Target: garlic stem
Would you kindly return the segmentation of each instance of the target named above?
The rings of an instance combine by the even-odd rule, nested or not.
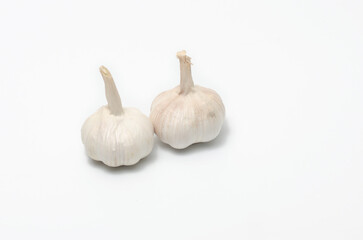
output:
[[[184,50],[177,52],[177,57],[179,58],[180,64],[180,93],[178,94],[183,94],[185,95],[189,93],[194,86],[194,83],[192,78],[191,69],[191,64],[190,57],[186,55],[186,51]]]
[[[111,74],[107,68],[103,66],[99,68],[105,84],[105,91],[109,109],[110,109],[111,114],[116,115],[121,115],[123,112],[123,110],[120,97],[117,89]]]

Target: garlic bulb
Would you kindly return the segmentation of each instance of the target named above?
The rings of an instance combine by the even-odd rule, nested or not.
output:
[[[190,57],[186,56],[186,51],[181,51],[177,53],[180,63],[180,85],[170,90],[163,92],[155,98],[152,104],[151,109],[150,117],[157,135],[163,142],[168,144],[174,148],[181,149],[185,148],[194,143],[201,142],[207,142],[212,140],[218,136],[222,126],[225,114],[225,109],[221,99],[215,91],[200,86],[194,85],[191,73],[191,64]]]
[[[154,132],[152,124],[147,116],[143,114],[138,110],[134,108],[123,108],[121,102],[120,97],[110,72],[104,66],[100,66],[100,71],[104,80],[108,105],[100,108],[86,120],[82,127],[81,133],[82,137],[82,141],[86,149],[87,155],[94,160],[101,161],[108,166],[115,167],[123,165],[132,165],[136,163],[141,159],[145,157],[152,151],[153,145],[153,140]]]

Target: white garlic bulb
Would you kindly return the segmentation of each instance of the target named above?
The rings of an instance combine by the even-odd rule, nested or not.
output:
[[[192,79],[190,57],[186,56],[186,51],[181,51],[177,53],[180,63],[180,85],[170,90],[163,92],[156,97],[152,103],[150,117],[157,135],[163,142],[168,144],[174,148],[181,149],[185,148],[194,143],[201,142],[207,142],[212,140],[217,137],[223,124],[225,113],[225,109],[222,101],[218,94],[213,90],[199,86],[195,86]]]
[[[100,66],[100,71],[104,80],[108,105],[100,108],[86,120],[82,127],[81,133],[82,137],[82,141],[85,146],[87,154],[93,160],[101,161],[108,166],[115,167],[123,165],[131,165],[135,164],[141,159],[147,156],[152,151],[153,145],[153,140],[154,132],[152,124],[148,117],[143,114],[138,110],[134,108],[123,108],[121,102],[120,97],[110,72],[104,66]]]

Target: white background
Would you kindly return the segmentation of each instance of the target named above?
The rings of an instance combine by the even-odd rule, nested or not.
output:
[[[293,239],[363,239],[363,1],[330,0],[286,1],[80,1],[34,1],[1,1],[0,16],[0,147],[0,239]],[[226,107],[226,121],[220,136],[211,143],[194,145],[183,151],[174,150],[157,140],[152,154],[135,166],[112,169],[86,158],[79,131],[84,120],[106,102],[103,81],[98,70],[99,65],[106,65],[114,75],[124,106],[137,107],[148,116],[151,102],[158,93],[179,84],[179,63],[174,54],[185,48],[193,61],[193,77],[196,84],[215,89],[221,96]]]

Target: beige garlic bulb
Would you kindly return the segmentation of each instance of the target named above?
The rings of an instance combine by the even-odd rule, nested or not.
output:
[[[152,124],[148,117],[143,114],[138,110],[134,108],[126,108],[122,107],[121,100],[113,79],[109,71],[102,65],[100,69],[105,85],[106,97],[109,104],[100,108],[86,120],[82,127],[81,133],[82,137],[82,141],[86,149],[87,154],[92,160],[101,161],[108,166],[115,167],[123,165],[132,165],[136,163],[141,159],[147,156],[153,150],[153,140],[154,132]]]
[[[186,51],[181,51],[177,53],[180,63],[180,85],[170,90],[163,92],[156,97],[152,103],[150,117],[154,127],[155,132],[162,142],[166,143],[177,149],[183,149],[194,143],[211,141],[217,137],[223,124],[225,113],[225,109],[222,100],[214,90],[194,85],[191,73],[191,64],[190,57],[186,56]]]

